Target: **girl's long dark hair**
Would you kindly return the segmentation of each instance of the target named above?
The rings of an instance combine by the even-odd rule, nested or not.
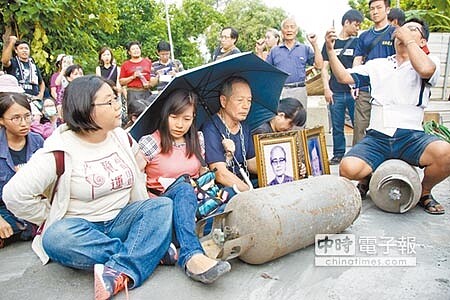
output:
[[[169,94],[165,101],[164,105],[161,111],[161,121],[159,127],[161,138],[161,153],[170,153],[172,150],[174,140],[169,131],[169,115],[173,114],[176,115],[183,113],[189,106],[194,106],[194,120],[191,126],[185,136],[187,156],[189,158],[195,155],[202,163],[203,159],[201,153],[201,149],[197,131],[195,124],[196,107],[197,103],[198,95],[191,91],[184,89],[179,89]]]

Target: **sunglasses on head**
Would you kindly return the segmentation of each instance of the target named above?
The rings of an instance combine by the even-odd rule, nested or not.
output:
[[[411,31],[417,31],[421,34],[422,38],[426,39],[425,36],[425,34],[422,28],[418,26],[412,25],[407,25],[409,26],[405,26]]]

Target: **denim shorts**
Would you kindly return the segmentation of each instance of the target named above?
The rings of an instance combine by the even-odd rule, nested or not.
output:
[[[422,131],[406,129],[397,129],[393,137],[391,137],[375,130],[369,130],[364,138],[353,147],[345,156],[358,157],[364,161],[374,170],[382,163],[389,159],[400,159],[412,165],[420,167],[419,162],[422,155],[428,145],[433,142],[440,140],[436,136],[427,134]]]

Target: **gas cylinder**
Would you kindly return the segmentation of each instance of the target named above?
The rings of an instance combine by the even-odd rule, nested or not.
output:
[[[283,184],[261,188],[237,194],[228,204],[225,210],[226,216],[222,225],[233,237],[251,237],[251,246],[239,249],[238,241],[234,243],[233,248],[241,250],[237,257],[246,262],[252,264],[261,264],[308,246],[314,243],[316,234],[332,234],[341,232],[351,225],[358,216],[361,209],[361,197],[354,184],[345,178],[334,175],[324,175]]]
[[[395,213],[404,213],[416,206],[420,198],[421,192],[421,181],[417,170],[412,166],[402,160],[392,159],[384,162],[377,168],[373,174],[369,184],[370,197],[376,205],[376,206],[385,211]]]

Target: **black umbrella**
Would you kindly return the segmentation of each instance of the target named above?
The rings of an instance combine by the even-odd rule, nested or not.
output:
[[[197,108],[196,124],[199,129],[201,124],[213,114],[217,112],[220,108],[219,99],[219,94],[220,88],[224,80],[231,76],[240,76],[244,78],[249,82],[252,93],[252,105],[246,121],[252,130],[276,115],[280,96],[283,85],[288,75],[262,60],[251,52],[233,55],[220,60],[178,73],[176,75],[146,110],[137,120],[130,130],[130,133],[137,141],[144,135],[152,133],[158,128],[158,124],[161,118],[160,114],[164,101],[171,92],[181,88],[191,90],[198,94],[200,104]]]
[[[274,117],[276,115],[280,96],[284,83],[288,75],[282,71],[265,62],[251,52],[247,52],[230,56],[223,59],[182,72],[176,74],[176,75],[157,97],[154,101],[136,121],[130,130],[130,133],[137,141],[144,135],[153,133],[158,128],[164,101],[171,92],[178,89],[186,89],[194,91],[198,94],[200,104],[197,108],[196,122],[197,128],[200,128],[201,124],[219,110],[220,106],[219,101],[220,89],[224,80],[232,76],[240,76],[244,78],[249,82],[252,93],[252,103],[251,108],[246,120],[251,130]],[[239,170],[242,176],[251,189],[251,183],[247,175],[240,165],[236,158],[234,157],[235,164],[239,166]]]

